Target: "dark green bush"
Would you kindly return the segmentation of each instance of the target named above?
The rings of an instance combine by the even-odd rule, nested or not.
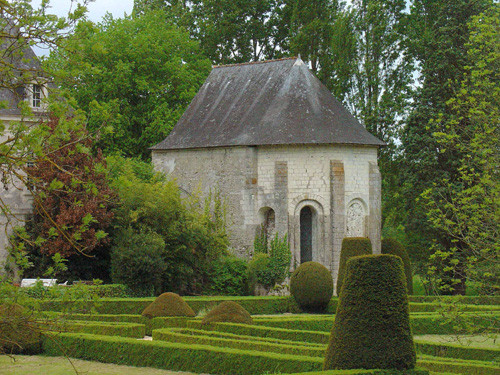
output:
[[[256,253],[253,257],[248,266],[248,276],[249,288],[252,293],[257,283],[267,287],[272,287],[274,284],[274,277],[270,271],[269,264],[271,260],[268,254],[262,253]]]
[[[396,240],[391,238],[387,238],[382,240],[381,250],[382,254],[390,254],[398,256],[402,259],[404,265],[404,269],[406,278],[406,282],[408,294],[413,294],[413,281],[411,264],[409,256],[405,248],[400,242]]]
[[[329,270],[319,263],[310,261],[302,264],[292,273],[290,284],[290,292],[300,307],[306,311],[316,311],[321,312],[325,310],[333,294],[333,279]]]
[[[0,306],[0,353],[13,354],[17,353],[30,354],[35,354],[41,352],[41,330],[39,325],[31,315],[28,310],[16,303],[5,303]]]
[[[231,301],[225,301],[220,304],[207,313],[202,322],[203,325],[211,323],[224,322],[234,323],[249,324],[253,324],[253,320],[250,314],[239,304],[235,302]]]
[[[345,274],[346,266],[348,259],[354,256],[368,255],[372,253],[372,245],[370,239],[365,237],[349,237],[343,239],[340,257],[339,267],[337,280],[336,289],[337,296],[340,295],[341,288],[343,283],[343,279]]]
[[[112,250],[111,261],[111,274],[113,282],[126,284],[135,296],[150,296],[161,293],[164,287],[164,275],[168,267],[166,260],[167,255],[163,238],[157,233],[145,230],[137,232],[130,228],[126,228],[119,231]]]
[[[369,255],[351,258],[347,263],[346,274],[341,292],[324,364],[324,369],[392,369],[403,370],[415,368],[416,354],[410,327],[409,308],[403,265],[401,258],[393,255]]]
[[[217,295],[224,295],[237,296],[248,295],[248,265],[247,261],[233,256],[225,256],[213,262],[209,274],[209,285],[205,292],[206,294]]]
[[[178,316],[193,317],[196,315],[189,305],[177,294],[168,292],[161,295],[153,302],[142,312],[142,316],[149,318],[171,316]]]

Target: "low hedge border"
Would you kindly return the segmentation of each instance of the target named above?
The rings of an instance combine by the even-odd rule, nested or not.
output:
[[[184,333],[167,329],[153,330],[153,340],[162,340],[170,342],[207,345],[232,348],[244,350],[251,350],[265,352],[271,352],[287,354],[324,358],[326,347],[315,347],[300,345],[286,345],[262,341],[246,340],[231,338],[214,337],[209,335],[204,335],[203,331],[188,333]]]
[[[109,322],[105,323],[84,321],[67,321],[58,325],[59,329],[64,332],[85,333],[108,336],[115,336],[135,338],[143,338],[146,332],[145,325],[132,323],[117,323]]]
[[[206,345],[199,345],[137,340],[128,338],[120,338],[83,334],[64,333],[44,335],[43,346],[46,355],[58,356],[66,355],[71,357],[110,363],[166,369],[174,371],[185,371],[199,373],[245,375],[253,375],[278,372],[285,373],[316,371],[321,368],[323,360],[319,358],[240,350],[236,349],[214,347]]]
[[[331,331],[334,321],[334,316],[326,317],[324,316],[311,319],[300,317],[299,319],[291,317],[275,318],[254,318],[254,325],[259,325],[263,326],[287,329],[301,330],[316,331],[320,331],[324,332]]]
[[[499,372],[499,366],[491,363],[479,361],[466,361],[453,358],[441,358],[429,356],[420,356],[417,362],[418,366],[422,367],[434,372],[443,373],[441,372],[474,375],[497,375]]]
[[[448,357],[466,360],[493,361],[500,365],[500,349],[488,349],[471,346],[466,347],[450,343],[438,343],[415,339],[415,346],[418,353],[439,357]]]
[[[221,338],[225,338],[243,341],[243,340],[250,341],[260,341],[268,343],[272,343],[290,346],[290,345],[301,346],[313,347],[322,349],[326,349],[326,345],[322,344],[305,342],[300,341],[286,340],[274,338],[253,336],[245,335],[241,335],[224,332],[217,331],[203,330],[188,328],[169,328],[171,331],[184,333],[187,334],[201,334],[207,336]]]
[[[428,371],[424,369],[417,369],[400,371],[398,370],[389,370],[375,369],[371,370],[357,369],[352,370],[335,370],[319,371],[304,373],[296,373],[290,375],[429,375]],[[274,375],[279,375],[278,373]]]
[[[213,330],[250,336],[267,337],[287,340],[302,341],[312,343],[327,344],[329,339],[330,333],[328,332],[301,330],[295,330],[263,326],[228,323],[217,323],[202,326],[201,322],[191,320],[187,322],[187,327],[191,328],[207,330]]]
[[[463,304],[482,305],[500,305],[500,296],[459,296],[461,297],[453,296],[428,296],[410,295],[408,297],[410,302],[428,302],[451,303],[457,300],[457,297]]]

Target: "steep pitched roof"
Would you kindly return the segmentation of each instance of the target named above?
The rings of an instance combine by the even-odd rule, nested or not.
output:
[[[366,130],[310,71],[300,58],[295,58],[252,63],[214,67],[206,81],[170,134],[165,140],[154,146],[152,150],[238,146],[308,144],[349,144],[379,146],[386,145]]]

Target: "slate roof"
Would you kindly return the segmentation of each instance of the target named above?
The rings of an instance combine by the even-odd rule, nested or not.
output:
[[[300,58],[293,58],[244,64],[226,65],[213,68],[207,79],[174,128],[166,139],[151,149],[158,150],[236,146],[311,144],[344,144],[382,146],[386,144],[366,130],[310,71]]]
[[[40,62],[31,47],[27,47],[20,53],[18,48],[16,48],[16,39],[14,36],[12,39],[6,38],[0,46],[0,59],[2,59],[4,66],[9,66],[16,72],[13,72],[13,76],[27,75],[28,73],[35,77],[42,75]],[[13,91],[9,89],[0,89],[0,101],[6,101],[9,107],[0,109],[0,115],[20,115],[21,111],[18,107],[19,102],[25,98],[26,94],[26,88],[21,86],[17,90]],[[11,27],[11,32],[15,35],[15,27]],[[22,79],[26,82],[26,77]]]

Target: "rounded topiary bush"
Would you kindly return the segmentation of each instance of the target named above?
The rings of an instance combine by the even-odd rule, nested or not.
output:
[[[165,317],[169,316],[176,317],[193,317],[196,315],[189,305],[177,294],[168,292],[170,293],[163,293],[142,312],[142,316],[149,318],[160,317]]]
[[[365,237],[349,237],[343,239],[340,257],[339,268],[336,287],[336,292],[338,296],[340,293],[344,278],[347,260],[354,256],[359,256],[372,254],[372,245],[370,239]]]
[[[402,244],[398,241],[392,238],[382,239],[381,250],[382,254],[390,254],[398,256],[402,259],[406,278],[406,282],[408,294],[413,294],[413,282],[411,264],[409,256],[406,250]]]
[[[323,311],[327,306],[333,294],[333,279],[329,270],[319,263],[310,261],[302,264],[293,272],[290,282],[290,290],[291,294],[302,309],[308,311]]]
[[[29,312],[21,305],[13,303],[0,304],[0,353],[13,354],[36,354],[41,352],[41,331],[39,326],[36,321],[32,318]]]
[[[343,287],[341,292],[324,364],[324,369],[395,369],[402,370],[415,368],[416,356],[410,327],[408,298],[402,260],[398,257],[393,255],[369,255],[351,258],[347,263],[346,274]]]
[[[206,324],[220,322],[225,322],[247,324],[253,324],[253,320],[249,312],[245,309],[239,304],[235,302],[231,301],[224,301],[209,311],[203,319],[201,324]]]

